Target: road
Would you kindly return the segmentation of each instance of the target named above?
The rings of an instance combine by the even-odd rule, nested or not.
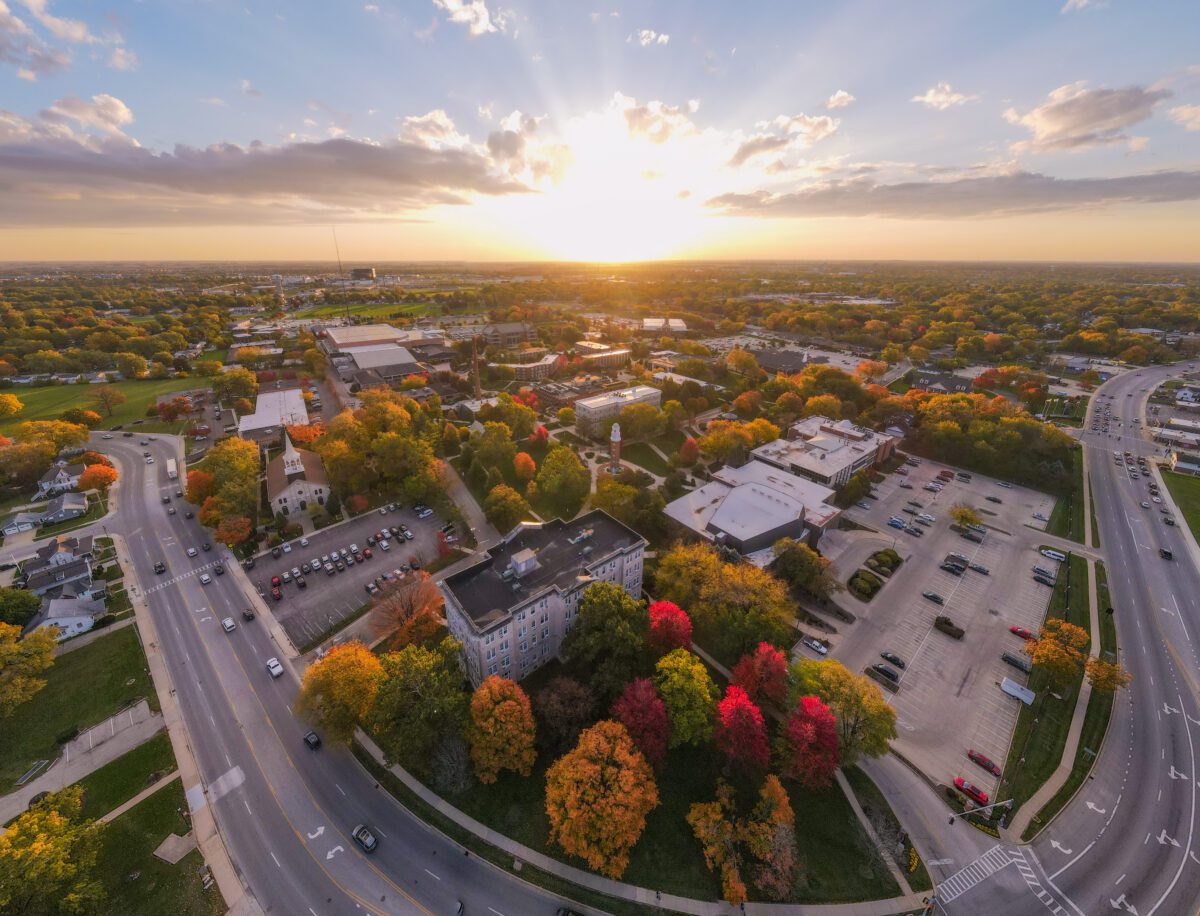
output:
[[[1166,527],[1157,511],[1140,506],[1149,497],[1145,477],[1133,482],[1112,457],[1113,450],[1148,455],[1161,452],[1128,422],[1143,413],[1148,392],[1157,382],[1178,374],[1178,368],[1160,367],[1118,376],[1099,389],[1098,395],[1113,395],[1113,413],[1124,421],[1108,435],[1090,432],[1086,422],[1080,438],[1088,453],[1091,483],[1123,659],[1135,681],[1118,696],[1110,729],[1090,780],[1031,847],[1005,846],[964,872],[961,857],[952,867],[958,874],[940,870],[942,907],[948,913],[1081,914],[1124,912],[1143,915],[1195,913],[1200,899],[1200,838],[1197,834],[1197,790],[1200,785],[1200,653],[1200,574],[1181,528]],[[933,854],[953,853],[953,843],[946,831],[928,831]],[[1160,559],[1159,547],[1172,549],[1175,561]]]
[[[452,913],[461,899],[468,913],[551,914],[563,903],[471,856],[395,804],[346,750],[329,745],[312,752],[301,741],[307,727],[290,711],[299,683],[261,618],[243,622],[240,610],[252,605],[241,575],[212,576],[211,585],[200,585],[199,577],[215,560],[233,561],[221,547],[188,559],[185,549],[209,538],[197,522],[184,518],[183,501],[173,496],[179,481],[167,481],[165,463],[181,440],[158,435],[148,448],[156,454],[156,464],[146,465],[136,440],[119,439],[93,443],[115,458],[121,468],[117,514],[106,521],[107,530],[124,536],[135,566],[131,579],[140,585],[158,630],[160,646],[173,677],[181,710],[204,782],[204,794],[188,786],[190,805],[211,804],[220,831],[243,881],[264,912],[289,914]],[[350,841],[350,831],[360,821],[370,824],[381,838],[378,852],[368,857]],[[272,655],[285,660],[285,676],[272,680],[264,666]],[[221,629],[220,618],[233,616],[239,627],[228,635]],[[178,514],[169,515],[160,498],[170,493]],[[152,564],[162,559],[167,573],[155,575]]]

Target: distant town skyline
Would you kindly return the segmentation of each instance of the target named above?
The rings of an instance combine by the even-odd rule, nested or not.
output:
[[[577,4],[536,0],[416,0],[335,5],[306,2],[112,3],[108,9],[62,0],[0,0],[0,260],[333,260],[333,226],[345,262],[425,260],[859,259],[1200,261],[1200,4],[1183,0],[1075,0],[741,5],[707,2]]]

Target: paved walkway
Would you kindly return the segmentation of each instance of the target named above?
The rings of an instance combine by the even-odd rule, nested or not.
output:
[[[129,617],[105,627],[93,630],[87,633],[58,644],[54,650],[54,657],[58,657],[83,647],[109,634],[134,624],[136,619]]]
[[[115,819],[168,784],[180,778],[180,770],[176,769],[119,806],[98,819],[100,823],[107,823]]]
[[[163,717],[151,711],[147,703],[143,700],[88,730],[65,746],[62,757],[50,765],[50,769],[15,791],[0,798],[0,823],[4,823],[27,810],[32,799],[40,793],[58,791],[74,783],[140,745],[164,728]]]
[[[697,916],[727,916],[738,911],[723,901],[704,901],[661,893],[604,877],[573,867],[523,845],[473,819],[443,799],[397,764],[388,769],[426,803],[448,818],[490,844],[520,860],[572,883],[615,898],[633,901],[649,908],[687,913]],[[814,905],[767,904],[749,903],[743,912],[762,916],[887,916],[906,911],[923,909],[925,895],[910,893],[902,897],[848,904]],[[358,731],[357,740],[379,764],[386,765],[383,753],[365,733]]]

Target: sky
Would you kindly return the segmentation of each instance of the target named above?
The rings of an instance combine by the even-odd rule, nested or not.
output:
[[[1200,4],[1193,0],[1011,0],[600,2],[596,0],[248,0],[0,0],[0,260],[332,260],[335,240],[347,261],[570,259],[608,261],[678,258],[1200,261]]]

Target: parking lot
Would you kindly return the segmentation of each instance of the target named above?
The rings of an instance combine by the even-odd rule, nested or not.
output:
[[[255,566],[246,573],[272,607],[274,615],[298,648],[318,638],[359,609],[370,597],[365,586],[379,575],[416,560],[423,566],[438,557],[438,532],[445,522],[436,515],[420,521],[411,509],[400,509],[382,515],[375,510],[343,524],[308,535],[308,547],[301,546],[299,539],[289,542],[290,551],[275,559],[269,552],[256,558]],[[390,538],[388,551],[372,548],[373,557],[330,576],[320,570],[304,576],[307,587],[301,589],[293,581],[281,585],[282,601],[271,600],[271,579],[332,552],[356,543],[360,550],[367,546],[367,537],[382,528],[406,524],[414,536],[412,540],[400,542]]]
[[[1041,555],[1035,513],[1049,517],[1055,500],[1046,494],[973,475],[970,482],[952,480],[937,494],[922,489],[944,466],[927,460],[904,475],[893,474],[874,488],[879,498],[848,510],[848,518],[872,531],[833,531],[822,544],[843,583],[871,551],[892,545],[905,562],[868,604],[844,592],[838,600],[859,618],[831,639],[831,654],[856,672],[882,662],[880,652],[895,653],[907,666],[899,671],[899,691],[885,694],[896,710],[899,735],[894,747],[929,776],[946,784],[961,775],[993,796],[998,779],[966,759],[966,750],[974,748],[1003,766],[1020,704],[999,689],[1005,676],[1024,686],[1028,676],[1000,659],[1001,651],[1020,653],[1024,640],[1010,632],[1011,625],[1036,631],[1044,618],[1052,589],[1032,579],[1035,564],[1056,575],[1059,564]],[[979,510],[987,532],[981,544],[968,541],[951,529],[950,508],[962,502]],[[911,499],[921,504],[918,510],[936,518],[920,538],[887,526],[888,517],[913,518],[901,511]],[[958,576],[939,567],[952,551],[988,572],[967,569]],[[933,628],[934,619],[943,614],[966,632],[959,641]],[[922,595],[926,590],[942,597],[940,606]]]

